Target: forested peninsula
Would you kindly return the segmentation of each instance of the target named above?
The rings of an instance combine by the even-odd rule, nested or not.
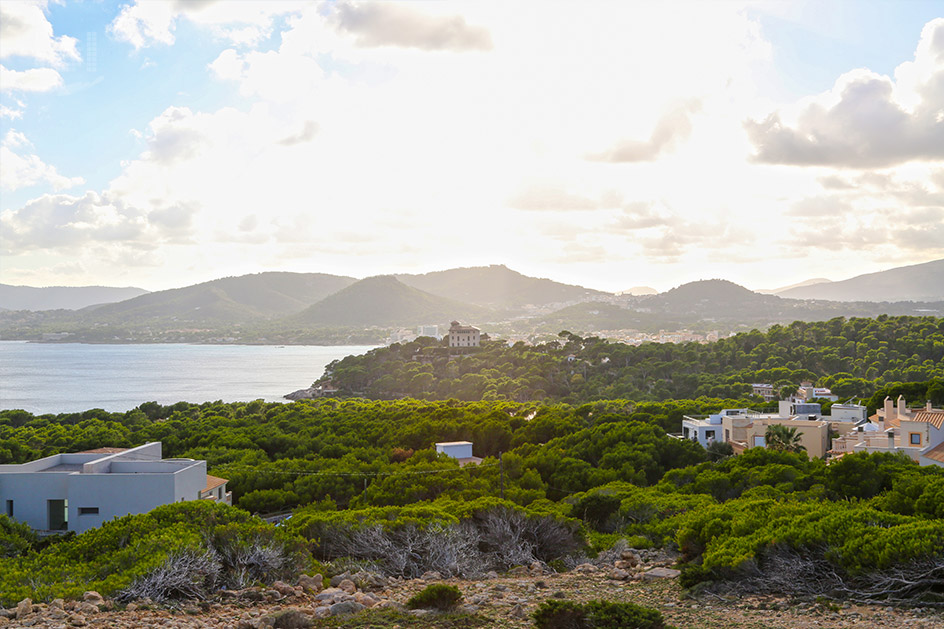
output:
[[[478,400],[505,399],[517,401],[554,400],[574,403],[606,399],[658,400],[750,396],[752,382],[773,383],[775,391],[794,390],[802,381],[816,381],[843,398],[867,398],[887,383],[924,381],[944,377],[944,317],[880,316],[876,318],[835,318],[828,321],[773,325],[765,332],[754,330],[709,343],[647,343],[637,346],[563,332],[553,341],[536,345],[487,342],[481,349],[459,350],[427,337],[408,343],[379,348],[359,356],[350,356],[330,364],[316,384],[331,383],[341,394],[384,399],[404,398]],[[930,392],[935,403],[944,402],[944,389]]]

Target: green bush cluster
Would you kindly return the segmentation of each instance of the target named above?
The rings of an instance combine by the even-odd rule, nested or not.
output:
[[[266,581],[293,576],[307,565],[308,553],[302,540],[267,524],[239,509],[205,501],[192,501],[159,507],[148,513],[118,518],[79,535],[63,537],[40,551],[0,558],[0,604],[9,607],[27,596],[37,601],[58,598],[80,598],[85,590],[96,590],[107,596],[117,595],[165,565],[169,559],[189,553],[212,554],[220,569],[220,585],[232,584],[246,577]],[[260,564],[242,551],[250,547],[265,548],[267,557],[276,557],[277,561]]]
[[[444,584],[431,584],[410,598],[406,603],[406,607],[410,609],[433,609],[444,611],[454,608],[462,598],[461,591],[455,586]]]
[[[669,629],[660,611],[631,603],[625,603],[601,600],[596,600],[583,604],[565,600],[549,599],[541,604],[533,615],[535,627],[539,629]]]

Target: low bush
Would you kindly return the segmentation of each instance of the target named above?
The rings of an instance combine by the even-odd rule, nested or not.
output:
[[[542,603],[534,613],[533,618],[538,629],[669,629],[665,623],[661,613],[657,610],[626,602],[616,602],[600,600],[591,601],[582,605],[571,601],[551,599]]]
[[[456,606],[463,596],[457,587],[445,584],[431,584],[418,593],[413,596],[407,601],[406,606],[410,609],[436,609],[442,611],[448,610]]]

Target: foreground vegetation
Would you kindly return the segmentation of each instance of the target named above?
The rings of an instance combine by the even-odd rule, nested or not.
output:
[[[76,596],[89,587],[120,598],[146,595],[153,599],[204,595],[213,589],[287,577],[304,570],[338,572],[353,567],[412,578],[432,569],[446,576],[471,577],[537,561],[563,571],[613,547],[664,548],[680,551],[685,586],[812,594],[859,600],[944,605],[944,470],[892,455],[850,455],[830,465],[802,454],[752,448],[740,457],[715,458],[695,443],[666,436],[685,414],[707,413],[751,401],[704,399],[657,402],[602,401],[580,405],[501,402],[324,400],[287,405],[248,403],[161,406],[151,402],[127,413],[89,412],[35,417],[21,411],[0,411],[0,463],[21,462],[58,452],[163,441],[165,456],[206,458],[212,473],[228,478],[238,509],[204,503],[183,503],[116,520],[88,533],[40,542],[26,529],[0,516],[0,601],[7,606],[28,595],[37,600]],[[471,439],[484,463],[463,468],[431,448],[435,441]],[[248,514],[291,509],[293,516],[276,528]],[[933,389],[939,380],[888,386]]]

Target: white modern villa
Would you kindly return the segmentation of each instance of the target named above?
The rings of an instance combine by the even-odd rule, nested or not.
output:
[[[152,442],[131,449],[105,448],[83,452],[58,454],[26,463],[0,465],[0,512],[26,524],[39,531],[73,531],[80,533],[118,516],[143,513],[161,505],[191,500],[207,499],[231,504],[231,494],[226,491],[226,480],[206,475],[206,461],[187,459],[162,459],[161,442]]]

